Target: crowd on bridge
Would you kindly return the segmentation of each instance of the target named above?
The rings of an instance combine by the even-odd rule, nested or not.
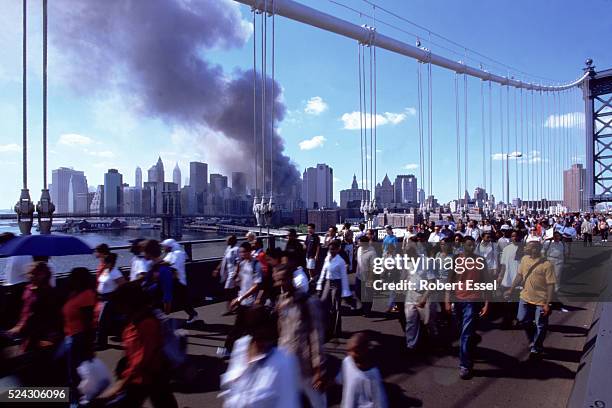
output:
[[[223,289],[228,314],[236,317],[223,346],[217,350],[218,357],[230,362],[220,381],[221,397],[226,407],[270,407],[327,406],[327,390],[335,384],[342,384],[342,407],[387,406],[387,399],[367,332],[354,332],[347,343],[347,356],[335,373],[325,352],[325,343],[342,335],[342,315],[348,313],[374,317],[373,309],[383,304],[383,312],[397,318],[405,339],[403,352],[408,358],[416,353],[429,353],[433,348],[448,349],[455,340],[459,340],[459,377],[468,380],[473,374],[475,352],[480,339],[477,330],[479,321],[492,315],[501,320],[500,329],[524,329],[527,334],[531,360],[540,360],[552,309],[565,310],[557,295],[564,291],[564,264],[572,256],[571,243],[582,239],[584,246],[593,245],[594,234],[598,245],[606,245],[612,217],[585,213],[484,219],[480,221],[453,218],[410,225],[401,234],[389,224],[379,237],[378,230],[345,224],[339,229],[333,224],[322,237],[311,223],[303,240],[293,228],[288,231],[284,248],[265,247],[263,239],[250,232],[244,239],[230,235],[222,260],[212,275]],[[12,322],[3,320],[2,347],[18,344],[20,351],[29,357],[25,371],[14,367],[1,375],[15,374],[23,385],[58,385],[70,387],[72,406],[137,407],[149,398],[154,407],[177,407],[170,383],[187,374],[186,333],[178,328],[169,313],[183,309],[187,315],[186,329],[199,319],[188,295],[186,270],[187,254],[175,240],[137,240],[132,243],[130,271],[117,268],[117,256],[103,243],[93,251],[99,263],[94,275],[84,267],[73,268],[63,288],[55,287],[54,272],[47,258],[24,259],[16,257],[7,263],[7,276],[11,276],[12,301],[3,303],[4,311],[21,310]],[[378,278],[390,282],[425,280],[432,283],[495,283],[495,291],[470,291],[458,284],[447,290],[410,289],[378,292],[372,283]],[[95,353],[109,347],[108,338],[118,335],[125,354],[114,369],[116,380]],[[375,261],[399,256],[426,257],[442,261],[434,264],[413,263],[402,269],[387,268],[382,275],[375,273]],[[0,236],[0,243],[13,238],[7,234]]]

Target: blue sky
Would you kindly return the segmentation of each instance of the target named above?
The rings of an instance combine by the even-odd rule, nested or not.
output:
[[[590,1],[588,13],[580,1],[493,1],[476,0],[468,2],[436,1],[379,1],[380,5],[474,50],[526,72],[561,82],[580,77],[586,56],[593,58],[597,68],[612,68],[612,54],[603,46],[605,39],[612,38],[612,25],[608,22],[595,23],[593,17],[612,13],[612,1]],[[188,161],[202,160],[210,163],[209,172],[229,172],[222,160],[210,153],[207,145],[220,143],[215,133],[200,135],[205,143],[193,144],[193,129],[142,114],[136,101],[115,92],[75,92],[73,84],[80,78],[66,78],[62,51],[51,46],[49,53],[49,169],[66,166],[85,171],[90,185],[101,184],[106,168],[119,168],[128,183],[133,184],[135,167],[140,166],[144,172],[161,156],[166,166],[166,178],[171,179],[171,170],[177,161],[186,177]],[[354,41],[279,17],[276,22],[276,78],[282,87],[287,114],[279,126],[285,149],[300,171],[321,162],[332,165],[335,176],[334,186],[336,200],[340,189],[348,188],[354,172],[360,179],[359,130],[348,129],[342,116],[358,111],[357,46]],[[408,173],[419,175],[418,157],[416,61],[378,50],[378,111],[388,123],[378,127],[378,178]],[[2,1],[0,5],[0,137],[0,162],[3,178],[0,188],[0,208],[10,208],[17,199],[21,185],[21,19],[19,1]],[[456,197],[454,73],[433,67],[433,152],[434,158],[433,193],[444,202]],[[39,1],[30,1],[29,6],[30,64],[29,81],[29,186],[34,202],[38,199],[42,187],[41,140],[41,42]],[[480,109],[480,80],[470,79],[468,83],[469,192],[482,183],[482,139]],[[236,68],[249,69],[252,65],[252,36],[243,46],[206,51],[206,59],[222,66],[227,76]],[[433,39],[438,45],[428,44],[428,34],[377,10],[376,15],[381,20],[418,34],[433,51],[454,59],[463,58],[441,47],[457,48],[439,39]],[[359,24],[372,22],[329,1],[314,0],[303,3]],[[583,161],[583,134],[577,128],[570,130],[568,153]],[[499,154],[499,87],[493,85],[494,152]],[[532,158],[518,163],[524,170],[552,162],[545,153],[535,153]],[[413,44],[415,38],[379,23],[378,31]],[[501,161],[494,160],[493,194],[501,198]],[[219,0],[238,10],[248,23],[252,17],[249,8],[226,0]],[[579,111],[581,107],[576,91],[562,113]],[[360,0],[342,2],[366,13],[372,13],[372,7]],[[84,78],[79,88],[87,90],[89,78]],[[501,74],[506,73],[483,62],[484,66]],[[461,107],[461,136],[463,140],[463,111]],[[483,59],[468,53],[469,59]],[[541,127],[546,117],[535,123]]]

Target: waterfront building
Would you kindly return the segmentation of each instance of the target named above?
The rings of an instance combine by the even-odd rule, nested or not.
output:
[[[70,178],[68,193],[68,213],[87,213],[87,195],[88,191],[87,180],[83,172],[73,171]]]
[[[55,213],[63,213],[74,212],[76,196],[79,193],[87,192],[87,181],[83,172],[74,170],[71,168],[61,167],[52,171],[52,179],[49,188],[52,202],[55,204]],[[72,195],[70,193],[71,180],[73,176],[75,177],[74,182],[74,189]]]
[[[104,214],[104,185],[99,185],[93,195],[90,206],[90,214]]]
[[[165,177],[164,166],[160,156],[159,158],[158,156],[158,160],[156,164],[151,167],[148,171],[148,182],[164,182]]]
[[[142,171],[140,167],[136,167],[135,174],[135,187],[138,188],[142,189],[143,188]]]
[[[397,175],[394,184],[394,202],[402,207],[417,207],[417,179],[414,175],[410,174],[411,175]]]
[[[335,226],[339,221],[339,211],[330,209],[314,209],[312,210],[308,210],[307,218],[309,223],[315,223],[315,230],[318,232],[322,231],[326,231],[331,226]]]
[[[142,213],[142,189],[135,187],[123,186],[123,213],[128,214],[138,214]]]
[[[418,188],[417,193],[418,204],[420,205],[424,205],[425,204],[425,200],[426,198],[424,189],[420,188]]]
[[[382,182],[377,185],[375,189],[375,195],[378,206],[383,207],[390,207],[392,203],[394,203],[395,194],[395,190],[393,185],[390,180],[387,174],[386,174]]]
[[[220,174],[210,174],[210,193],[214,195],[218,194],[223,190],[228,187],[228,177]]]
[[[305,169],[303,174],[302,189],[302,198],[307,209],[331,208],[333,204],[333,169],[325,164],[316,164],[318,166]]]
[[[189,179],[190,185],[194,190],[196,198],[196,212],[202,214],[204,213],[204,208],[206,200],[206,194],[208,190],[208,164],[201,162],[190,162],[190,172]]]

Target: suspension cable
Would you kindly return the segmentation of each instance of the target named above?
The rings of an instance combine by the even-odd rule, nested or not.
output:
[[[531,121],[532,129],[532,134],[531,132],[532,139],[533,159],[534,167],[532,170],[532,175],[534,176],[534,180],[532,183],[532,194],[533,204],[537,207],[537,202],[536,204],[537,198],[536,184],[537,176],[537,165],[535,165],[536,160],[536,137],[537,137],[535,125],[535,101],[534,92],[535,91],[531,90],[531,105],[532,123]]]
[[[510,179],[510,152],[511,148],[510,143],[510,99],[509,89],[510,89],[509,85],[506,85],[506,134],[507,144],[506,167],[506,179],[509,185]],[[508,184],[506,192],[508,207],[508,209],[511,205],[510,189]]]
[[[48,39],[47,35],[48,29],[48,4],[47,0],[43,0],[43,147],[43,189],[47,189],[47,102],[48,98],[47,89],[47,47]]]
[[[267,30],[267,20],[265,16],[265,9],[261,15],[262,22],[261,27],[262,32],[261,39],[262,47],[261,51],[262,65],[262,73],[261,77],[262,87],[262,104],[261,109],[262,125],[261,123],[262,131],[262,201],[265,196],[267,187],[266,185],[265,158],[266,113],[265,115],[266,109],[266,66]],[[265,0],[265,6],[267,10],[267,0]]]
[[[521,182],[520,191],[520,196],[523,201],[525,197],[524,194],[524,172],[526,153],[524,149],[524,125],[523,94],[523,90],[524,89],[520,88],[520,147],[522,155],[520,170],[520,178]],[[524,206],[521,202],[521,206],[524,207]]]
[[[272,0],[272,30],[271,49],[272,53],[271,58],[271,67],[272,71],[271,82],[271,118],[270,147],[270,197],[272,200],[274,184],[273,186],[274,166],[274,143],[273,139],[275,131],[275,60],[275,8],[276,2]]]
[[[481,123],[482,145],[482,157],[483,163],[482,161],[483,181],[482,188],[486,190],[487,181],[486,183],[487,178],[486,171],[486,146],[485,123],[485,110],[484,87],[484,80],[481,80],[480,85],[481,85],[480,89],[481,103]]]
[[[493,189],[492,185],[493,179],[493,144],[493,106],[492,87],[492,83],[490,80],[488,83],[488,90],[489,96],[488,100],[489,104],[489,133],[488,137],[489,141],[489,152],[488,156],[489,166],[489,196],[493,195]]]
[[[455,88],[455,94],[456,116],[456,140],[457,162],[457,188],[458,208],[461,201],[461,162],[460,129],[459,104],[458,73],[456,73],[454,82]]]
[[[422,71],[421,73],[422,63],[417,60],[417,83],[418,123],[419,145],[419,158],[420,178],[423,188],[425,184],[424,171],[425,162],[424,161],[424,150],[423,127],[423,106],[422,99],[423,101],[422,88]],[[421,206],[425,203],[421,203],[420,202]],[[429,190],[427,194],[430,194]]]
[[[544,143],[544,129],[543,125],[544,121],[543,119],[544,113],[544,109],[543,94],[541,90],[539,91],[540,107],[540,121],[538,122],[540,129],[540,175],[541,199],[548,198],[546,195],[545,185],[544,183],[545,179],[544,174],[545,170],[544,161],[544,150],[545,152]]]
[[[252,9],[253,15],[253,143],[255,158],[254,164],[255,186],[255,192],[254,196],[257,197],[259,188],[258,181],[258,161],[257,130],[257,109],[256,105],[257,67],[257,55],[257,37],[256,14],[256,9],[254,8]]]
[[[464,182],[466,193],[469,187],[468,180],[468,147],[469,149],[468,140],[468,88],[467,75],[465,74],[463,75],[464,79],[464,178],[465,178]],[[467,209],[468,202],[464,203],[464,204]]]
[[[22,165],[23,189],[27,189],[27,6],[26,8],[27,2],[23,0],[23,11],[22,22],[23,26],[22,41],[22,152],[23,156],[22,161]]]
[[[361,174],[361,178],[360,183],[362,191],[362,200],[361,205],[363,206],[365,199],[364,176],[364,154],[363,135],[364,131],[363,120],[362,92],[361,70],[362,70],[361,58],[362,50],[362,46],[358,41],[358,72],[359,94],[359,110],[360,132],[360,156]]]
[[[428,195],[433,195],[433,103],[432,80],[432,65],[430,62],[428,65],[428,146],[429,144],[428,151],[429,155],[428,162],[428,173],[429,179],[428,188],[429,190]],[[427,201],[428,205],[429,207],[429,201]]]
[[[373,114],[373,50],[371,44],[369,47],[369,52],[370,56],[369,63],[370,68],[369,73],[370,81],[369,85],[370,91],[370,150],[370,174],[371,180],[370,185],[374,188],[376,180],[374,179],[373,172],[373,156],[374,138],[375,118]]]
[[[527,183],[526,190],[527,198],[527,208],[530,209],[531,207],[531,201],[532,197],[531,192],[531,152],[530,148],[531,130],[531,123],[529,119],[529,92],[525,92],[525,103],[526,139],[526,163],[527,175],[526,179]]]
[[[370,185],[369,180],[369,174],[367,157],[368,147],[367,135],[368,123],[367,96],[366,77],[365,44],[362,49],[362,70],[363,96],[364,138],[364,159],[363,157],[365,168],[365,182],[366,190],[370,191],[370,201],[372,198],[372,194],[375,194],[374,187]],[[370,117],[370,128],[371,126],[371,115]]]
[[[374,73],[373,77],[374,85],[374,143],[372,149],[373,163],[374,161],[373,168],[373,179],[376,183],[377,173],[377,79],[376,50],[377,48],[374,44],[373,48],[374,62],[373,67],[374,65]]]
[[[501,175],[502,175],[500,184],[501,188],[501,192],[502,202],[506,202],[505,197],[505,190],[504,186],[505,180],[505,163],[506,155],[504,147],[504,133],[503,110],[503,85],[500,84],[500,90],[499,94],[500,98],[500,104],[499,108],[500,118],[500,126],[501,160]]]
[[[514,89],[514,130],[515,152],[515,184],[516,198],[519,198],[519,177],[518,172],[519,162],[518,151],[519,153],[518,146],[518,127],[517,104],[517,91],[518,90]]]

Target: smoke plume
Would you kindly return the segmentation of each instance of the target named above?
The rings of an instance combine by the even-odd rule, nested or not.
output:
[[[128,100],[136,100],[140,114],[189,129],[191,133],[203,135],[197,141],[211,150],[220,144],[205,140],[212,132],[199,132],[202,126],[221,133],[235,145],[231,153],[208,151],[208,157],[224,157],[222,165],[226,171],[246,171],[253,178],[254,169],[253,126],[253,71],[237,69],[229,74],[220,66],[207,60],[207,52],[216,48],[224,49],[244,46],[252,30],[251,25],[242,19],[237,5],[229,0],[63,0],[49,3],[54,7],[50,12],[50,35],[54,45],[62,54],[62,65],[68,68],[73,88],[84,93],[115,89]],[[273,86],[276,94],[274,120],[268,112],[266,123],[266,135],[272,138],[273,151],[274,191],[289,192],[299,179],[299,174],[289,157],[283,154],[284,145],[273,124],[282,120],[285,113],[285,105],[279,101],[280,86],[266,77],[266,91],[269,95]],[[261,117],[256,117],[258,155],[261,160]],[[258,113],[261,105],[261,76],[256,83],[256,108]],[[266,173],[269,174],[269,139],[266,143]]]

